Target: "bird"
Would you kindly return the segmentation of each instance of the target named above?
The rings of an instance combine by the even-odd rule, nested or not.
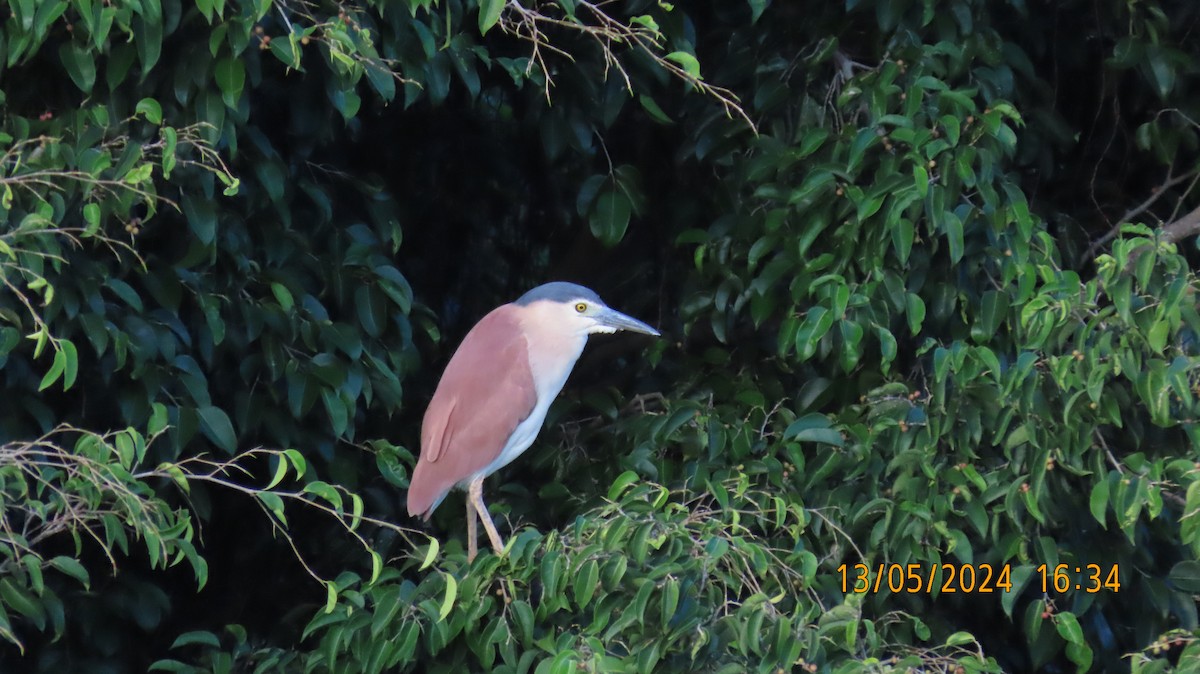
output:
[[[660,337],[658,329],[607,306],[595,292],[578,284],[558,281],[537,286],[513,302],[499,306],[483,317],[466,335],[448,363],[424,414],[421,431],[421,448],[407,494],[407,512],[426,521],[454,487],[466,490],[468,563],[477,556],[477,517],[481,519],[493,550],[500,556],[505,547],[482,499],[483,479],[512,462],[535,441],[552,402],[559,394],[591,334],[627,331]]]

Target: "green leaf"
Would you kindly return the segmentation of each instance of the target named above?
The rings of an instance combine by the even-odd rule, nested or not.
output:
[[[42,379],[38,389],[39,392],[44,390],[54,384],[63,373],[66,367],[66,355],[62,349],[55,351],[53,362],[51,366]]]
[[[269,491],[282,482],[287,474],[288,461],[282,457],[277,457],[276,463],[276,467],[274,475],[270,482],[263,488]]]
[[[96,78],[96,67],[93,53],[78,44],[73,39],[63,43],[59,48],[59,56],[62,63],[73,83],[85,94],[91,94]]]
[[[75,345],[69,340],[63,339],[59,341],[59,347],[65,358],[65,363],[63,383],[64,390],[70,389],[76,380],[78,372],[78,354]]]
[[[221,646],[219,638],[213,633],[206,631],[191,631],[182,634],[174,640],[170,648],[175,649],[193,645],[208,646],[215,649]]]
[[[924,198],[928,194],[929,186],[929,175],[926,167],[916,162],[913,166],[914,185],[920,198]]]
[[[1200,480],[1195,480],[1189,485],[1186,492],[1184,511],[1180,519],[1180,534],[1183,543],[1191,546],[1194,555],[1200,556]]]
[[[219,60],[216,64],[214,73],[217,84],[222,94],[222,99],[228,108],[237,108],[239,99],[242,93],[245,82],[245,66],[239,58],[226,57]]]
[[[48,563],[51,567],[67,575],[76,580],[84,586],[85,590],[90,590],[90,575],[84,566],[77,560],[73,558],[64,556],[57,556],[50,559]]]
[[[280,283],[274,282],[271,285],[272,293],[285,313],[292,313],[294,306],[294,299],[288,288]]]
[[[963,223],[956,215],[950,212],[946,212],[943,216],[943,222],[949,248],[950,262],[956,264],[961,260],[964,253],[964,240]]]
[[[926,313],[926,309],[924,301],[917,295],[913,293],[906,293],[906,315],[911,334],[916,335],[920,332]]]
[[[117,453],[121,466],[128,470],[132,467],[135,459],[135,450],[133,441],[129,434],[124,432],[116,435],[114,439]]]
[[[642,93],[639,97],[639,102],[653,120],[662,124],[673,124],[674,122],[662,109],[653,98]]]
[[[963,631],[959,631],[948,636],[945,642],[945,647],[955,647],[970,644],[974,644],[976,641],[974,637],[971,633]]]
[[[306,484],[302,491],[305,493],[310,493],[328,502],[341,513],[344,503],[338,490],[336,487],[326,482],[316,480]]]
[[[1106,519],[1106,515],[1109,496],[1109,481],[1106,479],[1102,479],[1093,486],[1090,496],[1089,503],[1089,508],[1092,515],[1095,519],[1102,527],[1107,528]]]
[[[150,181],[152,177],[152,172],[155,165],[148,163],[143,163],[135,166],[124,176],[123,181],[128,184],[137,186]]]
[[[382,556],[373,549],[369,551],[372,563],[372,571],[369,579],[368,584],[374,584],[379,578],[382,571],[383,563]]]
[[[1012,572],[1010,579],[1012,583],[1011,591],[1007,591],[1002,594],[1000,599],[1002,608],[1007,616],[1011,619],[1013,610],[1015,603],[1034,574],[1035,567],[1031,564],[1016,567]]]
[[[895,336],[887,329],[883,327],[876,327],[876,335],[880,341],[881,356],[883,363],[890,363],[896,359],[898,352],[898,345]]]
[[[326,581],[325,583],[327,594],[326,604],[324,610],[326,614],[332,613],[337,604],[338,589],[335,583],[331,581]]]
[[[136,313],[144,313],[144,306],[139,296],[131,286],[122,280],[115,278],[107,278],[104,283],[108,287],[121,299],[127,303]]]
[[[142,115],[151,123],[157,125],[161,125],[163,119],[161,106],[154,98],[142,98],[136,106],[135,112]]]
[[[283,452],[284,457],[288,459],[292,464],[297,479],[302,478],[306,472],[307,462],[302,454],[298,450],[292,449],[285,449]]]
[[[396,90],[396,79],[391,69],[383,62],[377,59],[371,59],[364,64],[364,71],[371,85],[385,102],[390,102],[395,98]]]
[[[1077,665],[1077,672],[1090,672],[1094,657],[1092,649],[1085,643],[1068,643],[1066,649],[1067,656],[1071,661]]]
[[[379,286],[404,314],[409,314],[412,308],[413,298],[413,292],[408,280],[401,272],[391,265],[380,265],[373,268],[376,275],[383,281]]]
[[[1007,316],[1009,302],[1007,293],[990,290],[983,294],[982,300],[981,323],[981,341],[987,342],[991,340]]]
[[[136,14],[133,23],[133,40],[142,68],[143,75],[148,74],[156,64],[161,54],[163,31],[163,24],[161,12],[153,11]],[[143,2],[143,8],[152,7],[157,8],[159,2]]]
[[[85,236],[90,236],[95,234],[99,230],[100,226],[101,211],[99,205],[95,203],[88,203],[83,208],[83,212],[84,218],[87,223],[87,227],[85,230]]]
[[[27,589],[14,584],[11,578],[0,578],[0,596],[8,606],[32,622],[40,630],[44,624],[45,614],[43,605],[32,597]]]
[[[1165,320],[1159,320],[1154,323],[1147,332],[1147,342],[1151,350],[1157,353],[1161,353],[1165,347],[1169,333],[1170,324]],[[1144,259],[1149,259],[1149,256],[1143,256]]]
[[[1168,61],[1165,50],[1158,45],[1152,45],[1147,51],[1147,60],[1154,84],[1160,97],[1166,99],[1173,89],[1176,77],[1176,73],[1174,65]]]
[[[1055,625],[1058,632],[1063,639],[1070,643],[1085,645],[1086,643],[1081,626],[1079,624],[1076,616],[1069,612],[1064,611],[1055,614],[1054,619]]]
[[[698,80],[702,79],[700,72],[700,65],[695,56],[689,53],[681,51],[675,51],[665,55],[665,59],[675,62],[683,69],[688,76]]]
[[[361,524],[365,504],[361,496],[351,491],[348,495],[352,503],[349,529],[354,532]]]
[[[607,496],[608,500],[613,501],[617,501],[628,487],[639,480],[638,474],[631,470],[627,470],[616,478],[608,491]]]
[[[161,134],[164,145],[161,158],[161,164],[164,179],[169,179],[172,172],[177,163],[177,158],[176,153],[178,142],[178,136],[177,131],[173,128],[168,126],[161,129]]]
[[[439,620],[444,621],[451,611],[453,607],[457,594],[457,581],[450,573],[441,572],[445,579],[445,593],[439,611]]]
[[[840,432],[832,427],[832,423],[825,415],[817,413],[810,413],[793,422],[784,430],[784,441],[809,442],[815,442],[837,446],[844,446],[844,440]]]
[[[287,520],[284,502],[278,494],[272,492],[260,491],[255,493],[256,498],[264,504],[269,512],[274,515],[283,526],[287,527]]]
[[[821,340],[832,326],[834,315],[823,306],[818,305],[811,308],[795,334],[795,347],[800,360],[806,360],[814,355]]]
[[[201,430],[208,439],[220,448],[230,453],[236,452],[237,444],[237,438],[232,424],[228,415],[220,408],[213,406],[204,406],[197,409],[201,424]]]
[[[1188,594],[1195,594],[1200,593],[1200,561],[1192,560],[1187,560],[1176,563],[1168,573],[1168,581],[1177,589]]]
[[[288,35],[287,39],[281,38],[273,39],[270,43],[270,52],[289,69],[300,70],[302,66],[300,45],[294,33]],[[344,55],[339,51],[334,50],[331,55],[336,58]],[[352,68],[354,61],[349,61]]]
[[[440,543],[435,537],[428,536],[429,546],[426,554],[418,570],[423,571],[431,566],[435,561],[440,549]]]
[[[589,220],[589,225],[592,233],[603,244],[610,247],[616,245],[625,235],[631,216],[632,206],[628,198],[622,191],[615,189],[610,189],[601,193],[595,202]]]
[[[752,11],[751,23],[757,23],[757,22],[765,10],[770,4],[771,0],[747,0],[750,6]]]
[[[580,567],[573,580],[572,584],[576,605],[582,610],[591,602],[599,583],[599,565],[595,559],[587,559]]]
[[[478,26],[481,34],[485,35],[499,20],[503,9],[507,0],[480,0],[480,11],[478,19]]]
[[[151,406],[152,412],[147,427],[147,433],[151,436],[156,435],[166,429],[169,423],[168,413],[164,404],[155,402]]]

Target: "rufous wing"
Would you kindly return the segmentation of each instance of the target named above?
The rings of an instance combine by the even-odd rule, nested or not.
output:
[[[529,364],[528,347],[513,305],[503,305],[487,315],[471,329],[450,360],[424,416],[421,437],[421,453],[410,483],[407,499],[408,513],[427,519],[451,488],[481,471],[497,458],[518,424],[530,415],[537,402],[537,394]]]

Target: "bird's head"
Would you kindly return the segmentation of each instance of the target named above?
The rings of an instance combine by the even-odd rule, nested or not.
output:
[[[578,334],[611,333],[622,330],[658,336],[659,332],[649,325],[607,306],[594,291],[576,284],[564,282],[552,282],[537,287],[524,294],[515,304],[522,306],[531,306],[538,302],[539,314],[556,329],[565,330]]]

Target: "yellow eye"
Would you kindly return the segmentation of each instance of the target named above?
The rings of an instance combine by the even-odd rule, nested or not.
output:
[[[587,304],[583,302],[580,302],[575,305],[575,310],[579,313],[584,313],[587,309]]]

